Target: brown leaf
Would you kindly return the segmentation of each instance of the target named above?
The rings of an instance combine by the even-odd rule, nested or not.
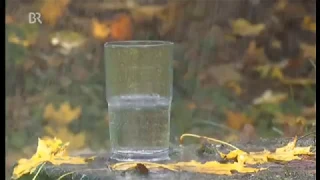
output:
[[[61,66],[63,63],[63,59],[50,57],[50,58],[47,59],[46,62],[48,66],[48,67],[52,67],[55,68]]]
[[[256,36],[260,34],[260,32],[261,32],[265,29],[265,25],[261,23],[259,24],[252,24],[246,20],[241,18],[233,21],[231,21],[231,26],[233,30],[233,34],[243,36]]]
[[[135,169],[139,174],[143,175],[147,175],[149,172],[149,171],[144,164],[140,163],[137,163]]]
[[[12,16],[8,15],[6,15],[5,18],[5,24],[12,24],[14,22],[14,18]]]
[[[241,132],[240,139],[240,141],[244,143],[248,143],[249,142],[257,139],[257,136],[255,128],[252,124],[245,124]]]
[[[145,6],[141,6],[137,8],[133,8],[131,11],[132,17],[135,23],[140,24],[138,23],[151,22],[157,16],[165,9],[165,6],[153,5],[147,5]]]
[[[243,78],[236,68],[235,64],[224,64],[222,65],[217,65],[213,66],[208,69],[208,73],[211,77],[212,78],[217,81],[218,84],[222,86],[232,81],[234,82],[238,82],[242,80]]]
[[[303,134],[307,122],[306,121],[303,117],[298,117],[293,115],[287,114],[289,115],[278,114],[275,123],[282,124],[284,131],[284,135],[287,137],[298,136]]]
[[[308,118],[315,118],[316,116],[316,110],[315,106],[311,106],[313,107],[306,107],[302,109],[302,115]]]
[[[28,71],[34,67],[35,63],[35,61],[33,60],[28,59],[30,60],[26,60],[23,65],[24,70],[27,71]]]
[[[314,22],[313,21],[311,17],[309,16],[305,16],[301,25],[303,29],[308,30],[314,32],[316,32],[316,23]]]
[[[181,4],[176,2],[169,2],[165,9],[159,14],[157,16],[158,20],[159,18],[161,22],[161,26],[159,28],[159,34],[162,35],[166,34],[167,33],[175,27],[177,21],[181,11]]]
[[[125,14],[121,14],[117,16],[116,15],[115,21],[114,19],[111,25],[111,38],[115,40],[128,40],[132,39],[133,32],[132,22],[130,16],[129,16]]]
[[[61,18],[62,17],[64,12],[70,1],[71,0],[47,0],[41,2],[43,3],[40,10],[41,16],[42,16],[44,21],[50,25],[53,26],[56,24],[57,20]]]
[[[254,40],[250,42],[246,51],[243,60],[244,58],[244,66],[249,67],[250,69],[250,67],[255,65],[267,63],[269,61],[266,55],[265,54],[264,49],[263,47],[259,47],[257,46],[257,42]]]
[[[81,66],[77,65],[72,65],[71,70],[72,71],[73,79],[80,81],[84,81],[88,79],[89,75],[89,74],[88,70]]]
[[[228,126],[234,129],[239,130],[243,128],[245,124],[250,124],[254,121],[248,117],[244,114],[240,112],[238,112],[226,111],[226,114],[227,118],[226,122]]]
[[[191,102],[187,104],[187,108],[190,110],[192,110],[196,109],[197,105],[195,104],[197,103]]]
[[[310,44],[301,43],[300,46],[301,50],[302,48],[303,53],[303,57],[306,58],[311,58],[316,59],[316,45],[308,45]]]

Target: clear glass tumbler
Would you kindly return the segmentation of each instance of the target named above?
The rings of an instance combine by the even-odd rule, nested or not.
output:
[[[165,160],[169,158],[170,117],[170,113],[172,98],[172,89],[173,69],[172,65],[173,59],[173,43],[164,41],[120,41],[116,42],[109,42],[105,44],[106,93],[108,105],[109,125],[111,148],[112,153],[111,158],[120,161],[135,161],[139,160],[150,161]]]

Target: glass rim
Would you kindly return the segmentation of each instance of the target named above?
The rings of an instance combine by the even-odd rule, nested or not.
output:
[[[114,41],[106,42],[104,45],[104,47],[119,47],[123,48],[138,47],[155,47],[160,46],[173,45],[174,43],[170,41],[152,40],[133,40],[129,41]]]

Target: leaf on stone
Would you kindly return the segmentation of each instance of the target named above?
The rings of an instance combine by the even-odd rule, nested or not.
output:
[[[227,161],[222,163],[215,161],[209,161],[204,163],[198,162],[193,160],[188,162],[179,162],[175,163],[163,164],[147,162],[123,162],[114,164],[109,167],[114,171],[125,171],[133,168],[137,168],[137,166],[142,165],[149,170],[159,170],[164,169],[173,171],[177,172],[182,171],[197,173],[213,174],[226,175],[232,175],[232,171],[236,171],[240,173],[252,173],[260,171],[266,168],[256,168],[248,167],[247,164],[261,164],[274,161],[289,161],[301,158],[297,155],[314,155],[314,153],[310,152],[310,147],[296,147],[297,138],[295,137],[294,141],[287,144],[286,146],[278,148],[273,152],[266,150],[259,152],[246,152],[234,146],[223,141],[212,138],[197,135],[193,134],[183,134],[180,138],[180,143],[184,142],[183,141],[184,137],[193,137],[210,141],[218,143],[224,144],[235,149],[227,154],[219,152],[221,157]]]
[[[315,154],[310,151],[311,147],[312,146],[304,147],[296,147],[297,137],[295,137],[295,139],[291,142],[289,142],[286,146],[278,148],[273,152],[266,150],[259,152],[245,152],[241,150],[237,149],[232,151],[227,154],[220,153],[220,156],[224,159],[231,160],[235,160],[239,163],[246,164],[261,164],[274,161],[278,161],[285,162],[299,159],[301,158],[297,155],[313,155]]]
[[[170,166],[171,165],[162,164],[147,162],[120,162],[122,163],[118,163],[111,165],[111,169],[117,171],[125,171],[129,169],[135,168],[137,165],[138,164],[143,164],[146,168],[151,169],[167,169],[173,171],[178,171],[175,168]]]
[[[145,162],[134,162],[118,163],[111,166],[111,169],[115,171],[124,171],[134,167],[137,167],[138,164],[142,164],[147,168],[150,170],[153,169],[157,170],[161,169],[165,169],[173,171],[183,171],[199,173],[211,174],[228,175],[232,175],[232,171],[236,171],[242,173],[250,173],[259,171],[264,169],[253,168],[249,167],[244,167],[243,165],[236,162],[235,163],[231,163],[223,164],[216,161],[211,161],[204,163],[202,163],[194,161],[191,161],[187,162],[181,162],[170,164],[161,164]]]
[[[233,34],[243,36],[256,36],[260,34],[260,32],[261,32],[265,29],[265,25],[263,24],[253,24],[244,19],[240,18],[239,19],[232,21],[231,20],[231,25],[233,32]]]
[[[135,169],[139,174],[143,175],[147,175],[149,172],[149,170],[142,164],[138,163],[135,168]]]
[[[54,138],[55,139],[50,138],[46,138],[40,139],[39,137],[38,141],[38,145],[36,153],[29,159],[20,159],[15,167],[13,171],[12,179],[17,179],[26,174],[31,174],[36,170],[38,166],[46,162],[49,162],[55,165],[66,164],[85,164],[87,160],[92,159],[92,158],[71,157],[67,155],[66,147],[67,148],[69,144],[70,143],[63,143],[60,139]]]

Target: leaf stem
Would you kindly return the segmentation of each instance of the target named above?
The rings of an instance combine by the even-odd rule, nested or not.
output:
[[[237,150],[239,150],[239,148],[235,147],[235,146],[221,140],[216,139],[204,136],[200,136],[195,134],[182,134],[180,137],[180,144],[183,144],[183,141],[184,137],[192,137],[199,138],[199,139],[203,138],[207,140],[215,142],[226,145],[233,148]]]
[[[37,178],[39,174],[46,162],[42,163],[42,164],[39,168],[37,172],[33,178],[32,179],[32,180],[36,180],[36,178]]]

